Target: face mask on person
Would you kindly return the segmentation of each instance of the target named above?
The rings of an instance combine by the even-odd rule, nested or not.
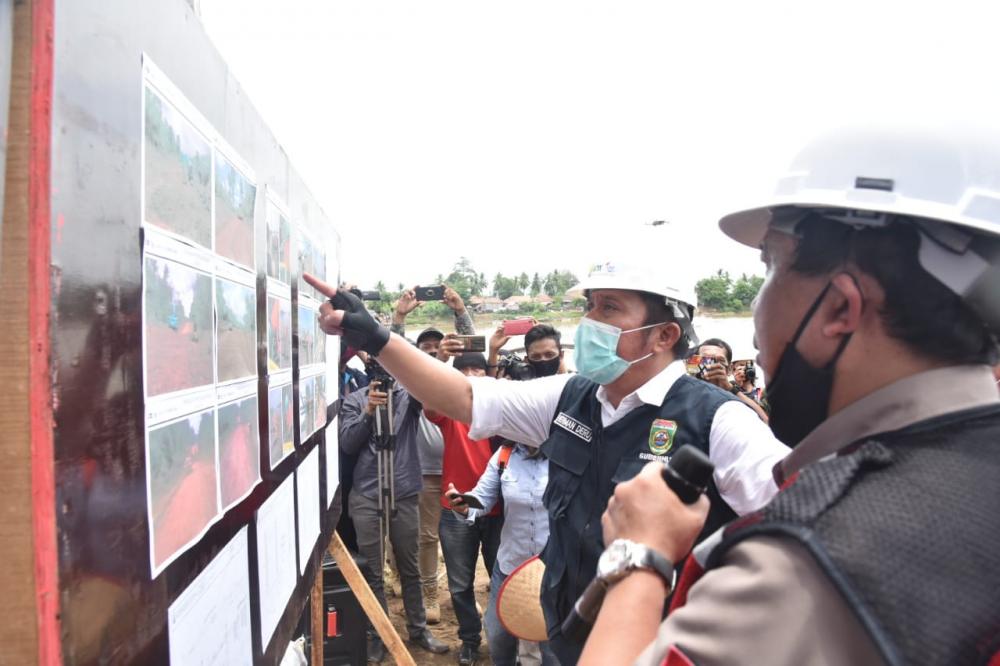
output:
[[[804,316],[791,342],[787,345],[780,358],[777,371],[766,387],[766,396],[770,407],[769,424],[774,434],[780,441],[793,448],[828,417],[830,399],[832,391],[834,367],[847,345],[852,334],[844,337],[831,360],[823,367],[817,368],[809,364],[798,351],[796,346],[803,332],[829,290],[832,283],[828,283],[817,297]]]
[[[557,356],[551,359],[534,361],[529,359],[528,362],[533,369],[536,377],[545,377],[557,374],[561,363],[561,358]]]
[[[632,361],[626,361],[617,355],[618,342],[621,335],[662,325],[670,322],[662,322],[626,330],[585,317],[581,321],[575,335],[574,355],[578,374],[587,379],[602,385],[610,384],[620,377],[630,366],[651,357],[652,352]]]

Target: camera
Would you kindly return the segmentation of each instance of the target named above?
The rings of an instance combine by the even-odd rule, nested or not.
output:
[[[372,383],[378,382],[380,390],[387,392],[391,391],[395,383],[395,378],[390,375],[370,354],[369,359],[365,366],[365,370],[371,384]]]
[[[349,291],[363,301],[381,301],[381,296],[377,290],[361,290],[357,288],[353,288]]]
[[[756,385],[756,370],[754,362],[748,360],[745,365],[744,372],[745,379],[752,384]]]
[[[514,353],[501,351],[501,355],[498,361],[498,374],[501,372],[510,379],[517,381],[527,381],[535,378],[535,371],[533,367],[521,357]]]

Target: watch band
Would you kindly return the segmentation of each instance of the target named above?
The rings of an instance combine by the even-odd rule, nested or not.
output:
[[[643,546],[642,549],[642,556],[636,568],[642,568],[650,570],[660,575],[660,576],[668,586],[668,592],[672,590],[675,586],[676,580],[676,570],[672,562],[667,558],[658,552],[651,548]]]

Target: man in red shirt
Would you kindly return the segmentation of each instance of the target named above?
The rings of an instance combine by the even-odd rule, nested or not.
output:
[[[478,555],[481,550],[487,571],[492,571],[498,550],[503,522],[502,510],[499,506],[470,525],[452,512],[447,498],[443,494],[441,498],[442,511],[439,527],[439,535],[447,572],[449,590],[459,626],[459,637],[462,643],[457,663],[470,666],[476,663],[481,640],[482,624],[475,597],[473,586]],[[441,483],[442,488],[454,488],[464,492],[473,488],[487,467],[492,451],[489,439],[473,440],[469,438],[469,425],[428,410],[424,412],[429,420],[440,428],[444,441],[444,450]],[[465,353],[455,356],[454,367],[467,376],[486,376],[486,358],[480,353]],[[438,353],[448,349],[447,338]]]

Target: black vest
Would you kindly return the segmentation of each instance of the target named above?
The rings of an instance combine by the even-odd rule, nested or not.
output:
[[[719,565],[727,549],[749,537],[764,535],[792,538],[803,544],[842,595],[888,664],[986,664],[1000,649],[1000,408],[991,406],[933,418],[892,433],[866,438],[839,456],[810,465],[762,511],[745,516],[726,528],[724,541],[709,555],[707,570]]]
[[[601,517],[617,483],[631,479],[651,460],[667,461],[671,453],[684,444],[692,444],[708,455],[711,426],[718,406],[736,398],[711,384],[684,375],[677,380],[668,392],[661,406],[641,405],[606,429],[601,426],[601,406],[595,395],[599,386],[576,375],[564,387],[548,437],[541,449],[550,461],[548,484],[543,498],[549,515],[550,537],[541,556],[546,566],[541,595],[550,640],[561,662],[566,666],[578,660],[582,645],[570,645],[560,634],[559,627],[582,592],[595,575],[597,561],[603,550]],[[712,507],[703,537],[735,517],[712,483],[708,492]]]

